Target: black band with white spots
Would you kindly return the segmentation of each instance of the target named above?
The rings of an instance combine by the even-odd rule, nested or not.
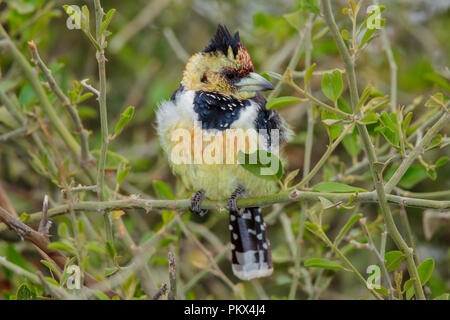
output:
[[[251,104],[248,100],[240,100],[227,95],[222,94],[215,92],[209,92],[197,91],[194,100],[194,110],[198,115],[198,120],[202,122],[202,129],[212,129],[225,130],[230,128],[231,124],[239,118],[240,111]]]
[[[260,277],[269,276],[273,271],[273,267],[269,240],[266,235],[266,227],[261,212],[261,208],[254,207],[245,209],[242,215],[235,211],[231,211],[229,217],[229,227],[231,235],[232,259],[232,265],[234,274],[239,278],[243,280],[248,280]]]

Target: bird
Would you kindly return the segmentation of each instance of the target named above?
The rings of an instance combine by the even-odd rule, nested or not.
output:
[[[276,192],[279,187],[277,181],[255,174],[246,168],[238,161],[225,161],[225,157],[232,151],[226,146],[205,147],[205,140],[228,141],[230,132],[244,132],[255,131],[256,135],[246,136],[240,150],[236,139],[231,134],[231,148],[237,148],[230,158],[236,160],[239,156],[238,150],[248,154],[258,139],[256,152],[262,149],[270,153],[274,145],[281,146],[289,139],[289,128],[284,119],[274,110],[268,110],[262,91],[273,90],[273,86],[266,78],[255,72],[250,55],[240,39],[239,31],[232,36],[227,27],[219,24],[215,34],[203,51],[193,54],[187,61],[180,85],[173,93],[170,100],[165,100],[159,103],[156,113],[156,128],[162,148],[168,157],[170,166],[174,174],[179,177],[187,189],[192,191],[190,211],[202,216],[208,212],[201,209],[201,201],[205,199],[226,200],[229,213],[232,270],[235,276],[242,280],[271,276],[273,269],[272,256],[266,227],[260,207],[237,208],[236,202],[239,198],[261,196]],[[207,163],[206,151],[215,161]],[[186,153],[195,153],[196,146],[199,154],[182,154],[181,149]],[[181,138],[185,138],[184,147],[180,147]],[[199,133],[202,140],[196,140]]]

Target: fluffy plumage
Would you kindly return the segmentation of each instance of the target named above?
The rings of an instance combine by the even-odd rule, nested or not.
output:
[[[254,73],[253,63],[247,51],[240,41],[238,32],[232,37],[226,27],[219,25],[217,32],[204,51],[193,55],[187,63],[180,86],[174,93],[171,100],[162,102],[156,114],[157,122],[157,129],[163,149],[169,155],[169,163],[175,174],[180,177],[186,187],[194,191],[203,190],[208,199],[228,199],[237,189],[245,191],[245,196],[259,196],[278,191],[278,185],[275,181],[259,177],[244,169],[237,161],[238,150],[250,153],[251,146],[270,151],[273,144],[270,137],[271,130],[278,130],[281,144],[286,139],[286,125],[277,112],[265,108],[266,100],[259,91],[273,88],[265,79]],[[270,249],[260,208],[247,208],[240,212],[230,208],[230,230],[232,246],[233,270],[236,276],[244,280],[270,275],[273,271]],[[238,130],[253,130],[256,134],[246,136],[243,144],[239,144],[235,137],[230,138],[229,134]],[[179,149],[181,138],[189,139],[188,150],[195,154],[184,158],[186,149]],[[222,143],[222,148],[210,147],[217,141],[231,141],[230,144]],[[198,134],[203,135],[199,143],[195,138]],[[183,129],[184,137],[178,129]],[[179,161],[180,158],[191,161]]]

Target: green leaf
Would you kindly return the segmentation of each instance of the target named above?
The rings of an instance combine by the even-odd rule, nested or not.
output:
[[[299,31],[303,28],[305,24],[305,20],[303,15],[301,11],[299,10],[296,11],[288,14],[284,14],[283,17],[292,27]]]
[[[51,285],[53,285],[59,287],[60,285],[57,281],[52,278],[48,277],[44,277],[45,281]]]
[[[371,11],[367,16],[359,28],[359,30],[361,30],[367,26],[367,23],[370,17],[371,17],[378,11],[376,10],[371,10]],[[378,8],[380,13],[384,11],[387,8],[383,5],[379,5]]]
[[[32,300],[36,298],[36,295],[34,291],[32,291],[24,282],[18,289],[16,295],[18,300]]]
[[[419,275],[421,286],[423,286],[427,283],[431,276],[434,269],[434,264],[435,266],[434,260],[430,258],[422,262],[417,269]],[[415,294],[414,283],[415,278],[413,278],[404,283],[404,289],[406,292],[406,296],[407,300],[411,299],[414,294]]]
[[[404,283],[404,290],[406,293],[406,299],[409,300],[411,299],[414,294],[415,290],[414,289],[414,283],[416,279],[417,278],[412,278],[408,280]]]
[[[338,70],[334,70],[334,71],[327,73],[324,74],[322,78],[322,90],[325,95],[326,96],[331,100],[336,103],[337,100],[340,96],[342,94],[343,86],[342,73]]]
[[[89,92],[87,93],[86,93],[82,95],[78,98],[77,103],[80,103],[88,99],[93,96],[93,93]]]
[[[392,272],[396,270],[400,265],[403,260],[404,260],[406,256],[400,251],[390,251],[385,253],[385,265],[388,272]]]
[[[320,9],[318,4],[318,0],[301,0],[300,3],[300,9],[303,10],[311,12],[315,14],[320,14]]]
[[[442,143],[442,136],[443,135],[439,134],[435,136],[434,136],[429,145],[427,146],[427,150],[429,150],[437,147],[441,145]]]
[[[238,162],[242,167],[256,176],[267,179],[272,179],[279,180],[282,178],[283,170],[283,166],[281,160],[274,154],[261,149],[260,149],[255,152],[251,154],[249,154],[239,151],[238,156]]]
[[[423,286],[427,283],[431,276],[433,272],[435,264],[434,259],[430,258],[421,263],[417,268],[422,286]]]
[[[119,171],[117,175],[117,184],[120,185],[126,177],[130,171],[131,167],[125,167],[124,169]]]
[[[444,165],[449,161],[449,157],[445,156],[440,158],[435,162],[435,167],[440,167]]]
[[[40,260],[40,262],[46,266],[48,268],[56,275],[57,275],[58,278],[61,278],[61,273],[57,270],[55,266],[49,262],[45,260]]]
[[[115,274],[119,271],[120,271],[120,268],[115,267],[113,268],[108,268],[108,267],[103,270],[103,273],[105,277],[110,277]]]
[[[409,167],[403,176],[398,185],[402,188],[406,189],[410,189],[412,188],[418,183],[422,181],[427,178],[427,173],[425,168],[421,165],[411,165],[413,166]],[[388,171],[385,176],[385,180],[389,180],[396,171],[398,167],[396,166],[392,166]]]
[[[429,168],[431,169],[427,169],[427,174],[429,178],[433,180],[433,181],[437,179],[437,174],[435,170],[436,169]]]
[[[48,245],[49,250],[50,249],[54,249],[58,250],[67,251],[72,253],[75,252],[75,249],[71,246],[67,244],[60,242],[53,242]]]
[[[165,225],[173,219],[175,215],[175,211],[163,210],[162,215],[163,224]]]
[[[409,126],[410,122],[412,118],[413,113],[411,112],[409,112],[404,118],[401,125],[402,129],[402,131],[405,135],[407,134],[407,130]]]
[[[304,223],[304,227],[313,234],[320,238],[322,238],[321,229],[320,231],[320,226],[317,225],[307,221],[305,222]]]
[[[157,195],[158,199],[167,200],[175,200],[175,197],[172,192],[169,186],[165,183],[161,181],[155,180],[153,182],[153,187]]]
[[[27,213],[26,214],[25,212],[21,214],[19,218],[19,220],[23,222],[24,223],[26,223],[30,221],[31,217],[31,215]]]
[[[269,99],[266,105],[267,110],[268,109],[275,109],[290,105],[304,101],[300,98],[291,96],[284,96],[286,97],[281,97],[273,98]]]
[[[438,85],[444,89],[448,91],[450,91],[450,84],[446,79],[442,77],[438,74],[434,72],[429,72],[424,75],[424,78],[429,81]]]
[[[443,293],[445,294],[441,294],[440,296],[434,298],[433,300],[450,300],[450,294],[448,293]]]
[[[325,183],[320,183],[316,185],[312,188],[314,191],[322,192],[337,193],[352,193],[357,192],[361,193],[363,192],[367,192],[367,190],[345,184],[334,182],[323,182]]]
[[[348,30],[344,29],[341,30],[341,35],[343,39],[348,41],[351,40],[351,36]]]
[[[106,294],[99,290],[93,290],[94,294],[101,300],[110,300],[110,299]]]
[[[85,5],[83,5],[81,11],[82,11],[81,16],[81,28],[86,34],[90,33],[90,13],[88,7]]]
[[[315,258],[305,261],[304,266],[307,267],[313,267],[326,269],[331,270],[345,270],[345,268],[337,263],[326,259],[318,258]]]
[[[377,30],[376,28],[372,28],[372,29],[367,28],[363,36],[359,45],[359,48],[362,48],[371,38],[371,37]],[[386,21],[385,19],[380,18],[380,27],[382,27],[385,25]]]
[[[106,251],[112,260],[113,259],[114,259],[117,253],[116,250],[112,244],[108,241],[105,243],[105,247]]]
[[[58,225],[58,230],[57,232],[59,237],[62,238],[67,238],[68,236],[68,227],[66,223],[62,222]]]
[[[115,127],[115,130],[114,137],[118,136],[122,131],[125,126],[130,122],[133,117],[135,109],[133,106],[129,106],[121,115],[119,120]]]
[[[8,243],[6,249],[6,259],[11,262],[19,266],[24,269],[28,270],[29,271],[33,271],[35,270],[34,266],[29,263],[21,254],[12,243]]]
[[[78,219],[78,221],[77,225],[78,231],[80,234],[84,234],[84,229],[85,231],[84,225],[84,221],[82,219]]]
[[[318,198],[321,203],[324,210],[330,208],[334,207],[335,206],[334,203],[327,199],[323,197],[318,197]]]
[[[351,217],[350,218],[344,226],[339,232],[334,241],[335,244],[338,243],[338,242],[346,233],[361,217],[362,219],[363,214],[359,213],[360,214],[355,214]]]
[[[377,132],[381,133],[386,140],[393,146],[398,148],[399,146],[399,137],[395,130],[393,130],[387,127],[377,127],[375,130],[375,132]]]
[[[108,27],[116,11],[116,9],[110,9],[107,13],[104,20],[101,25],[100,34],[103,34],[104,32]]]
[[[381,286],[378,288],[374,288],[374,289],[376,292],[381,294],[385,296],[386,297],[388,297],[388,291],[385,287]]]
[[[359,134],[357,128],[355,127],[352,132],[352,133],[347,135],[344,137],[342,142],[344,147],[349,154],[349,155],[353,157],[357,157],[361,151],[362,150],[361,143],[358,142],[358,136]]]
[[[341,125],[338,123],[333,125],[334,121],[339,121],[339,120],[336,114],[332,112],[326,111],[328,110],[323,110],[321,113],[321,119],[322,121],[325,125],[331,141],[335,140],[340,134],[341,132]],[[328,120],[335,120],[333,121],[326,121]]]
[[[305,74],[304,83],[305,81],[305,85],[306,87],[309,83],[314,70],[316,66],[316,63],[314,63],[306,70]]]
[[[369,113],[359,121],[367,125],[368,124],[370,124],[377,123],[379,119],[379,115],[375,113]]]
[[[281,81],[283,80],[283,76],[281,74],[274,72],[268,71],[270,72],[266,72],[270,77]]]

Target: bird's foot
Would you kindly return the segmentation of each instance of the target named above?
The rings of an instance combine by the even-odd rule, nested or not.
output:
[[[227,210],[231,212],[236,212],[240,215],[242,215],[244,208],[238,208],[236,203],[239,198],[243,195],[244,191],[245,190],[241,187],[238,187],[232,194],[230,198],[228,199],[227,204]]]
[[[201,217],[205,216],[208,212],[207,210],[203,210],[200,208],[201,202],[204,198],[205,200],[205,192],[202,190],[198,190],[200,191],[196,191],[191,197],[191,209],[190,207],[191,212],[192,212],[200,216]]]

